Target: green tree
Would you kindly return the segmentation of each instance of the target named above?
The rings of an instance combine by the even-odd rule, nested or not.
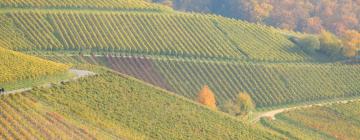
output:
[[[225,103],[223,107],[223,111],[235,116],[241,116],[246,115],[254,109],[255,109],[255,105],[251,97],[248,93],[242,92],[241,92],[234,101],[229,101]]]
[[[300,38],[297,44],[303,49],[303,51],[307,53],[312,55],[316,54],[316,50],[317,52],[320,48],[320,42],[318,38],[314,36],[305,36],[307,37]]]
[[[342,53],[343,49],[341,40],[339,39],[333,34],[327,31],[322,31],[319,38],[320,38],[320,51],[324,53],[330,57],[333,58],[337,58],[342,55]]]

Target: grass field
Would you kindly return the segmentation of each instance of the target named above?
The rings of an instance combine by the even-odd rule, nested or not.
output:
[[[322,107],[318,106],[305,109],[291,111],[277,115],[275,120],[262,119],[260,122],[263,126],[279,133],[289,138],[294,139],[311,139],[315,140],[324,139],[338,139],[355,140],[360,137],[360,120],[358,116],[360,113],[360,101],[352,102],[351,103],[323,106]]]

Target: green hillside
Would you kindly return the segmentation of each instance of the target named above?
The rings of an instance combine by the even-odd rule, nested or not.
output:
[[[3,9],[0,15],[6,24],[0,24],[0,27],[6,28],[7,32],[20,34],[16,36],[26,44],[17,45],[13,49],[23,51],[59,51],[82,52],[86,53],[93,52],[113,52],[155,56],[165,56],[195,58],[238,60],[275,61],[311,61],[313,58],[304,53],[301,49],[290,41],[288,36],[281,31],[268,27],[216,16],[197,14],[189,14],[174,12],[162,12],[158,13],[150,12],[136,12],[116,10],[110,11],[103,11],[99,9],[90,10],[60,9],[55,8],[30,10],[25,8],[19,8],[10,10]]]
[[[82,79],[76,81],[55,86],[51,88],[34,89],[32,92],[17,95],[5,96],[1,96],[1,106],[7,106],[6,110],[13,110],[9,114],[20,111],[19,113],[13,115],[16,121],[5,122],[7,120],[0,120],[3,124],[0,128],[10,131],[1,131],[6,133],[1,133],[0,136],[7,137],[17,136],[24,139],[27,135],[35,137],[55,138],[56,135],[60,138],[65,138],[71,134],[76,133],[75,137],[104,139],[104,136],[114,139],[122,138],[131,139],[256,139],[277,138],[222,113],[215,112],[182,97],[154,88],[143,83],[129,78],[120,76],[111,72],[99,72],[99,75]],[[56,128],[50,128],[43,133],[41,128],[37,128],[35,124],[46,124],[46,121],[51,121],[55,120],[54,124]],[[67,130],[61,128],[64,126],[74,126]],[[38,116],[29,116],[32,112]],[[20,127],[21,131],[16,131],[16,127]],[[34,124],[32,124],[34,120],[39,120]],[[63,120],[65,124],[58,124]],[[56,132],[59,126],[60,128],[59,133]],[[53,134],[48,137],[47,133]],[[20,101],[25,101],[18,105]],[[29,129],[33,131],[25,131]]]
[[[84,125],[77,122],[72,119],[68,119],[57,112],[47,105],[34,99],[32,95],[28,93],[3,96],[5,95],[0,95],[0,133],[0,139],[6,140],[17,139],[60,139],[58,138],[67,139],[94,139],[99,137],[106,138],[111,138],[104,132],[99,131],[89,126]]]
[[[235,99],[237,94],[241,92],[246,92],[250,94],[255,102],[258,108],[263,108],[276,107],[317,101],[349,98],[358,97],[360,89],[360,67],[357,65],[331,64],[293,63],[264,63],[242,62],[214,61],[205,61],[185,59],[155,58],[150,58],[109,55],[105,57],[101,56],[65,56],[61,55],[57,56],[49,56],[45,58],[64,63],[88,63],[96,65],[102,65],[113,69],[117,71],[134,77],[176,93],[194,100],[203,85],[209,85],[216,95],[218,104],[221,105],[227,101]]]
[[[272,28],[267,26],[206,14],[177,12],[165,6],[150,3],[144,0],[2,0],[0,5],[0,87],[13,90],[25,87],[33,87],[32,91],[11,95],[0,95],[0,139],[163,139],[167,140],[186,139],[209,139],[220,140],[255,139],[253,140],[286,138],[293,139],[350,139],[358,137],[358,119],[350,117],[358,115],[357,108],[348,106],[318,107],[281,114],[276,121],[261,119],[262,128],[244,123],[245,118],[236,118],[220,111],[228,101],[235,99],[240,92],[247,92],[256,105],[255,110],[245,117],[250,119],[262,110],[317,102],[345,100],[360,97],[360,66],[334,62],[316,52],[310,55],[293,42],[300,44],[298,38],[310,35]],[[52,83],[47,77],[67,79],[69,66],[96,72],[97,75],[58,84],[52,84],[48,87],[36,87],[39,82]],[[195,102],[198,93],[204,85],[208,85],[215,94],[218,111],[210,109]],[[321,119],[328,121],[338,120],[339,129],[344,129],[344,133],[337,133],[337,128],[329,125]],[[320,112],[323,118],[316,117],[316,112]],[[92,64],[98,66],[81,65]]]
[[[360,112],[360,101],[350,103],[333,105],[323,106],[322,107],[318,106],[309,108],[286,112],[276,116],[276,120],[272,120],[264,119],[260,121],[262,125],[287,137],[293,139],[306,139],[310,140],[331,139],[340,139],[355,140],[360,138],[360,120],[358,116]]]
[[[98,54],[102,55],[100,62],[92,57],[86,58],[95,64],[100,64],[150,83],[194,100],[197,91],[205,84],[209,85],[216,93],[219,105],[234,98],[240,92],[244,91],[250,94],[259,108],[279,106],[331,99],[350,98],[359,95],[359,66],[350,66],[338,64],[319,64],[316,58],[307,54],[290,40],[290,36],[306,36],[305,34],[293,33],[289,31],[279,30],[265,26],[211,15],[189,13],[171,12],[125,11],[119,10],[106,11],[96,8],[89,10],[58,8],[41,8],[34,10],[19,7],[11,10],[4,9],[1,15],[3,22],[0,27],[4,32],[20,41],[15,41],[6,36],[0,38],[0,43],[8,44],[10,49],[26,52],[34,52],[38,54],[47,56],[55,54],[76,54],[80,52],[85,55],[92,54]],[[129,59],[127,62],[117,58],[109,58],[110,54],[140,58],[147,57],[151,60]],[[139,67],[139,65],[148,63],[153,71],[143,74],[147,67]]]

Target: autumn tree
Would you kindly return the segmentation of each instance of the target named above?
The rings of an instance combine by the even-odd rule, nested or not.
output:
[[[339,39],[333,34],[327,31],[322,31],[319,37],[320,39],[320,51],[324,53],[330,57],[333,58],[339,57],[342,53],[343,49],[342,48],[342,43],[340,39]]]
[[[251,13],[251,18],[249,19],[254,19],[251,21],[256,22],[261,22],[270,15],[271,10],[272,12],[273,6],[266,2],[262,2],[260,3],[256,1],[253,1],[253,7]]]
[[[239,94],[235,100],[228,101],[224,104],[223,109],[223,111],[235,116],[242,116],[247,114],[254,109],[255,109],[255,105],[251,97],[248,93],[243,92],[239,93]]]
[[[342,39],[344,46],[344,52],[343,52],[346,57],[354,57],[358,55],[357,53],[360,48],[360,32],[358,32],[354,30],[349,30],[345,32]]]
[[[306,19],[306,20],[302,28],[302,31],[309,33],[313,33],[317,34],[321,33],[321,32],[323,29],[322,23],[320,22],[322,22],[320,18],[318,17],[313,17]]]
[[[242,112],[247,113],[254,109],[255,108],[255,104],[254,104],[252,99],[250,95],[248,93],[242,92],[244,93],[240,93],[237,98],[235,102],[239,107],[240,105],[240,110],[242,110]]]
[[[215,96],[214,94],[206,84],[199,93],[198,96],[197,101],[202,104],[207,106],[212,109],[216,110],[217,109]]]
[[[318,34],[325,29],[341,37],[346,30],[353,30],[360,31],[360,13],[359,15],[360,4],[360,0],[223,0],[225,1],[217,0],[173,0],[175,8],[182,10],[202,12],[219,14],[227,17],[236,18],[253,22],[260,22],[269,25],[286,29]]]
[[[317,52],[320,48],[320,43],[319,39],[315,36],[307,36],[305,37],[299,38],[298,42],[297,43],[302,49],[302,50],[308,54],[312,55],[316,54],[316,50]]]

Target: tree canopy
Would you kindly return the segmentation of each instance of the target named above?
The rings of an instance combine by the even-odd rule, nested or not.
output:
[[[216,105],[216,101],[214,93],[213,93],[207,85],[205,85],[200,92],[199,92],[197,101],[202,104],[207,106],[212,109],[216,110],[217,109]]]

